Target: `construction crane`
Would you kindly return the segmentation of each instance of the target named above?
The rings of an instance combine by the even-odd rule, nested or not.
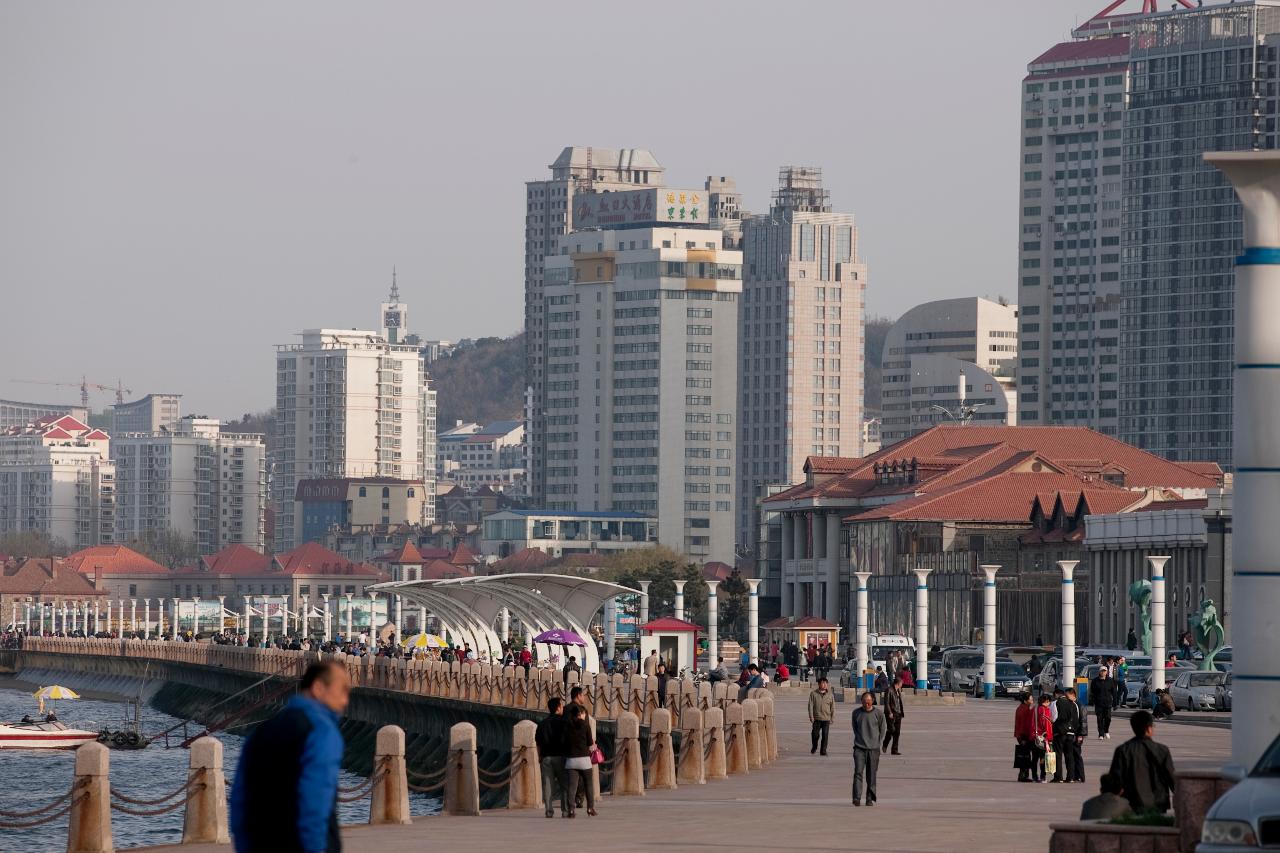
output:
[[[87,409],[89,405],[89,389],[95,389],[101,391],[114,392],[117,404],[124,404],[126,394],[132,395],[132,390],[124,387],[120,379],[115,386],[90,382],[83,375],[80,383],[42,380],[26,380],[20,379],[12,381],[27,384],[38,384],[72,388],[80,388],[81,404]]]

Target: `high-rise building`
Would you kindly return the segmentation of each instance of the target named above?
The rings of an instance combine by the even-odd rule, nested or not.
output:
[[[426,493],[435,494],[435,393],[427,376],[420,346],[388,342],[404,333],[403,324],[372,331],[341,329],[304,329],[301,344],[277,345],[277,434],[279,439],[271,482],[272,501],[275,511],[276,550],[288,550],[297,544],[302,522],[293,511],[298,480],[379,476],[423,481]],[[381,320],[385,323],[393,312],[403,319],[408,311],[395,290],[383,307]],[[422,524],[434,522],[434,500],[424,501]]]
[[[149,394],[139,400],[115,404],[112,408],[112,434],[137,433],[149,433],[165,431],[175,431],[178,427],[181,416],[180,405],[182,394]]]
[[[864,293],[867,281],[867,266],[859,259],[856,223],[853,214],[833,212],[828,191],[823,186],[820,168],[789,166],[782,168],[769,213],[748,217],[743,225],[743,292],[739,334],[739,371],[741,390],[738,409],[740,451],[738,463],[737,542],[745,548],[762,553],[759,501],[773,485],[785,485],[802,479],[805,460],[811,456],[860,457],[863,426]]]
[[[741,249],[743,237],[743,222],[751,215],[743,206],[742,196],[736,186],[736,182],[732,177],[720,176],[708,176],[704,184],[709,214],[709,224],[712,229],[720,231],[723,236],[723,244],[726,249]]]
[[[955,420],[1015,425],[1016,407],[1014,376],[1017,351],[1017,308],[977,296],[928,302],[908,310],[888,331],[883,349],[880,439],[884,447],[941,423]]]
[[[69,415],[81,423],[88,423],[88,407],[79,405],[42,403],[4,400],[0,400],[0,433],[15,427],[23,427],[50,416],[59,417],[63,415]]]
[[[262,551],[265,547],[265,515],[267,495],[265,446],[262,435],[224,433],[218,420],[189,416],[181,419],[175,430],[118,434],[111,440],[111,455],[116,467],[116,542],[130,542],[144,537],[149,531],[172,531],[193,538],[201,554],[210,553],[237,543]]]
[[[706,191],[668,188],[596,194],[580,198],[575,216],[582,229],[559,239],[558,253],[547,256],[545,271],[545,510],[630,512],[657,518],[659,541],[698,560],[732,560],[734,554],[735,426],[737,402],[736,342],[741,281],[741,253],[723,248],[723,234],[707,228]]]
[[[531,493],[538,502],[545,500],[544,457],[544,435],[546,428],[543,408],[545,347],[543,273],[546,259],[557,251],[557,238],[574,230],[574,197],[582,192],[602,192],[663,185],[664,169],[649,151],[642,149],[613,149],[567,146],[550,166],[551,178],[526,182],[525,279],[525,307],[527,464]]]
[[[115,467],[110,458],[110,436],[68,415],[50,415],[23,426],[11,427],[0,436],[0,534],[29,531],[44,533],[75,549],[114,542]]]
[[[1084,425],[1109,435],[1117,434],[1121,239],[1123,116],[1129,46],[1127,28],[1137,16],[1097,17],[1076,30],[1074,40],[1056,45],[1030,62],[1022,85],[1018,297],[1020,313],[1017,420],[1023,425]]]
[[[1277,91],[1280,86],[1280,1],[1256,0],[1150,15],[1134,22],[1129,93],[1124,125],[1124,206],[1120,370],[1120,438],[1172,460],[1209,460],[1229,467],[1232,455],[1233,261],[1242,248],[1241,206],[1223,173],[1202,162],[1205,151],[1276,149]]]

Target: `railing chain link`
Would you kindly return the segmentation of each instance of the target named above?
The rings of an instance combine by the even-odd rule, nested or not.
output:
[[[198,768],[196,775],[184,782],[182,786],[166,795],[156,799],[150,800],[135,798],[121,793],[113,787],[110,792],[112,797],[129,804],[140,806],[157,806],[177,797],[189,789],[195,781],[201,779],[205,772],[206,768]]]

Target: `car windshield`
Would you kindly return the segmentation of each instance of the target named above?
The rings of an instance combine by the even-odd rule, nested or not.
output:
[[[1188,687],[1204,687],[1215,686],[1221,684],[1225,681],[1225,674],[1216,672],[1196,672],[1189,675]]]
[[[1126,677],[1127,681],[1140,683],[1146,679],[1150,673],[1150,668],[1146,667],[1132,667],[1127,670]]]
[[[983,655],[978,653],[969,653],[967,654],[957,654],[952,656],[951,661],[951,665],[953,669],[977,669],[982,667],[984,663]]]
[[[1271,744],[1257,764],[1252,772],[1252,775],[1280,775],[1280,737],[1278,737]]]
[[[871,658],[874,660],[887,660],[888,656],[895,652],[903,652],[908,658],[912,656],[912,649],[902,646],[874,646],[871,650]]]
[[[1002,680],[1007,679],[1026,679],[1026,673],[1020,666],[1014,663],[997,663],[997,678]]]

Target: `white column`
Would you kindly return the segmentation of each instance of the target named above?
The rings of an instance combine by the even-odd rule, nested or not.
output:
[[[825,554],[825,619],[832,623],[838,623],[840,615],[840,563],[839,540],[841,525],[841,519],[839,513],[827,513],[823,527],[826,535]]]
[[[173,634],[175,641],[178,637],[180,622],[181,600],[177,596],[171,599],[170,605],[172,612],[172,618]]]
[[[986,700],[994,699],[997,666],[996,661],[997,626],[996,616],[997,592],[996,577],[1001,565],[985,565],[981,566],[985,576],[983,592],[983,645],[984,657],[983,680],[983,695]]]
[[[156,621],[156,630],[157,638],[163,637],[164,631],[165,598],[158,598],[157,614]]]
[[[290,633],[289,624],[289,595],[282,596],[281,631],[282,636],[286,636]]]
[[[1273,151],[1206,153],[1206,160],[1226,173],[1240,197],[1244,211],[1244,252],[1236,261],[1234,304],[1233,464],[1234,476],[1232,563],[1229,598],[1217,604],[1233,643],[1233,685],[1232,764],[1241,769],[1251,768],[1262,755],[1280,725],[1280,635],[1280,531],[1272,518],[1280,500],[1280,433],[1276,428],[1276,402],[1280,400],[1280,267],[1280,155]]]
[[[309,637],[310,633],[310,612],[311,608],[310,603],[310,594],[301,597],[298,609],[299,617],[299,624],[302,637]],[[396,629],[399,630],[398,624]]]
[[[65,600],[61,605],[61,627],[60,629],[63,634],[67,633],[67,629],[68,609]]]
[[[639,616],[639,622],[641,627],[649,621],[649,597],[648,590],[651,582],[644,580],[639,581],[640,587]]]
[[[24,601],[24,633],[29,634],[32,632],[31,621],[31,603],[29,599]]]
[[[349,592],[346,596],[346,631],[344,635],[347,641],[351,641],[354,629],[353,608],[353,596]]]
[[[111,631],[112,613],[112,602],[109,596],[106,600],[106,622],[105,629],[108,633]]]
[[[1152,643],[1151,655],[1152,663],[1152,688],[1166,688],[1165,668],[1166,656],[1166,600],[1165,565],[1170,560],[1170,556],[1147,556],[1152,574],[1151,578],[1152,592],[1150,604]]]
[[[675,590],[675,599],[674,604],[675,614],[675,618],[683,621],[685,617],[684,588],[687,582],[683,580],[674,580]]]
[[[369,632],[371,639],[376,636],[377,621],[376,620],[376,610],[377,612],[376,602],[377,592],[366,591],[369,597],[369,623],[370,627]]]
[[[137,598],[130,599],[130,631],[136,631],[137,621]]]
[[[240,631],[246,636],[246,643],[251,634],[251,620],[252,598],[249,594],[244,594],[242,600],[243,613]]]
[[[217,595],[218,605],[218,613],[216,625],[216,629],[220,633],[224,630],[225,618],[225,595]]]
[[[604,631],[606,660],[613,660],[616,652],[616,630],[617,624],[616,597],[609,597],[604,603],[602,618]],[[500,621],[505,623],[508,617],[506,608],[503,608],[500,615]],[[504,624],[501,637],[504,643],[507,635],[507,629]],[[602,665],[601,672],[606,671]]]
[[[761,579],[745,579],[749,586],[749,626],[748,647],[749,663],[759,663],[759,602],[758,589]]]
[[[854,572],[857,581],[856,596],[856,675],[858,687],[861,688],[864,674],[869,666],[869,654],[868,645],[869,621],[868,581],[873,573],[866,571]]]
[[[269,596],[262,596],[260,600],[262,609],[262,645],[265,646],[269,643],[269,606],[270,600]]]
[[[144,611],[143,615],[144,639],[152,639],[152,632],[150,614],[150,598],[144,598]]]
[[[419,612],[418,627],[418,633],[425,633],[427,629],[427,612],[424,606],[420,606],[418,612]]]
[[[403,620],[403,603],[402,596],[397,594],[395,597],[395,620],[398,637],[402,640],[406,635],[405,626]],[[505,638],[509,625],[503,624],[504,638]],[[508,613],[507,609],[503,608],[501,612],[504,614]]]
[[[322,637],[323,641],[327,643],[330,639],[331,635],[330,626],[331,628],[330,615],[330,594],[322,594],[323,603],[322,607],[323,611],[323,626]]]
[[[716,667],[719,654],[718,615],[718,593],[717,589],[719,581],[709,579],[706,583],[708,587],[707,613],[708,653],[708,671]]]
[[[193,638],[199,635],[199,615],[198,610],[200,601],[197,597],[192,599],[193,608],[192,631]]]
[[[1063,672],[1063,690],[1074,687],[1076,673],[1075,600],[1074,571],[1079,561],[1064,560],[1057,563],[1062,573],[1061,592],[1062,642]]]
[[[916,689],[928,691],[928,590],[927,579],[931,569],[918,568],[914,570],[917,577],[915,618],[916,626]]]

